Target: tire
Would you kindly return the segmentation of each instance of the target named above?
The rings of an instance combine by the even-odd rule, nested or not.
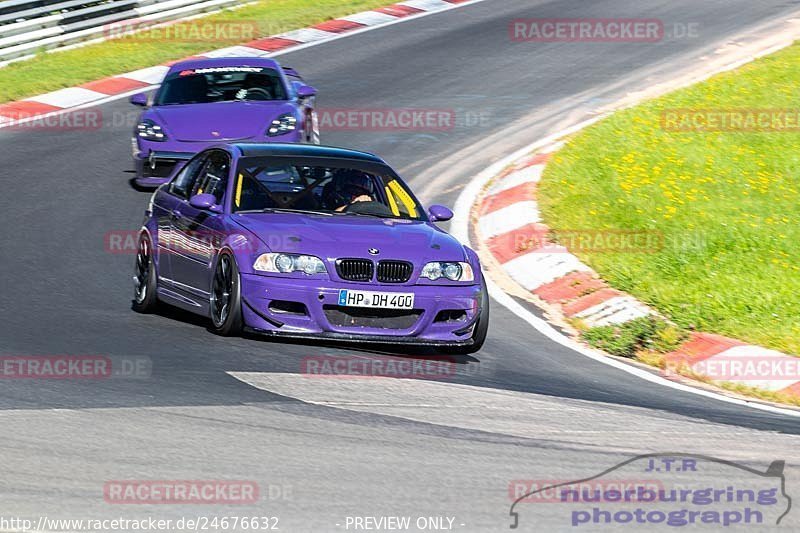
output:
[[[241,298],[241,280],[236,261],[230,253],[223,252],[218,259],[212,280],[209,313],[211,321],[211,331],[222,336],[237,336],[242,333],[243,325]]]
[[[157,278],[153,254],[152,242],[146,233],[142,233],[137,244],[137,250],[134,277],[134,297],[132,303],[132,309],[137,312],[145,314],[155,312],[158,307],[157,290]]]
[[[466,355],[474,353],[480,350],[484,344],[487,337],[490,314],[490,300],[486,286],[484,281],[481,299],[481,309],[476,326],[474,327],[472,337],[472,343],[468,345],[453,347],[450,352],[459,355]]]

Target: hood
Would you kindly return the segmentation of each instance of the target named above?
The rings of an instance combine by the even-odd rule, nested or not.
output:
[[[234,220],[257,236],[274,252],[302,253],[316,256],[328,261],[343,258],[397,259],[409,261],[417,265],[436,260],[465,261],[466,255],[463,247],[458,240],[431,224],[419,221],[393,220],[351,215],[318,216],[288,213],[232,215]],[[380,250],[377,255],[368,254],[371,247]]]
[[[185,142],[202,141],[222,142],[247,139],[258,136],[263,137],[271,121],[285,113],[296,113],[293,105],[284,101],[276,102],[225,102],[154,107],[152,118],[158,122],[172,139]]]

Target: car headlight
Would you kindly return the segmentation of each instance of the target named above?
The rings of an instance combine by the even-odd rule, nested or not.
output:
[[[137,125],[137,134],[139,138],[151,141],[159,141],[157,142],[165,141],[167,138],[161,126],[158,125],[153,121],[149,119],[145,119]]]
[[[436,280],[441,278],[445,278],[452,281],[474,281],[474,273],[472,268],[469,263],[463,262],[430,262],[425,265],[421,272],[421,276],[431,280]]]
[[[297,118],[291,114],[283,114],[272,121],[267,131],[267,135],[271,137],[274,136],[278,136],[286,134],[296,130],[297,126]]]
[[[317,257],[308,255],[277,253],[265,253],[258,257],[253,266],[254,270],[277,273],[303,272],[308,275],[327,273],[324,263]]]

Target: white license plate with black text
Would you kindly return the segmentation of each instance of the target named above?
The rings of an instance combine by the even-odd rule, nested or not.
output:
[[[387,309],[413,309],[414,303],[414,293],[391,293],[341,289],[339,292],[338,305],[342,306]]]

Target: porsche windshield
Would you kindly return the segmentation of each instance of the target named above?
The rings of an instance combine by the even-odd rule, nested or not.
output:
[[[234,185],[233,212],[284,210],[331,214],[373,216],[383,218],[397,218],[415,220],[424,220],[423,209],[402,182],[395,176],[384,174],[373,168],[364,169],[353,166],[312,166],[279,163],[274,159],[250,158],[241,160]]]
[[[261,67],[212,67],[185,70],[171,74],[163,83],[156,99],[155,105],[170,105],[235,101],[263,101],[286,100],[287,95],[283,81],[277,70]]]

